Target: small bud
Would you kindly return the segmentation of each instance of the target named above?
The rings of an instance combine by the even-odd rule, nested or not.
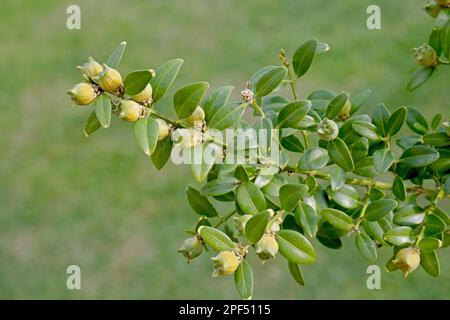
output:
[[[87,62],[80,66],[76,67],[79,68],[84,75],[89,79],[91,79],[99,75],[103,70],[103,66],[92,58],[93,57],[89,57]]]
[[[450,7],[450,0],[434,0],[440,5],[446,7]]]
[[[215,277],[219,275],[228,275],[233,274],[239,265],[240,264],[240,260],[237,255],[233,252],[227,251],[223,251],[211,259],[213,262],[214,266],[213,277]]]
[[[425,67],[428,67],[436,65],[438,61],[438,59],[437,55],[435,51],[430,45],[426,44],[423,45],[417,48],[413,48],[412,50],[414,57],[419,64]]]
[[[242,234],[244,234],[246,224],[251,217],[252,219],[252,215],[236,215],[238,216],[234,216],[233,219],[235,223],[236,229]]]
[[[134,101],[130,100],[122,100],[121,103],[120,108],[121,106],[121,112],[119,113],[119,117],[124,120],[127,121],[132,122],[136,121],[141,118],[144,112],[144,107]]]
[[[146,103],[151,104],[149,103],[152,97],[152,87],[150,84],[146,84],[148,85],[144,88],[144,90],[139,93],[135,95],[131,96],[131,99],[139,103]]]
[[[450,121],[447,121],[443,123],[443,126],[447,135],[450,137]]]
[[[394,259],[392,263],[402,271],[405,278],[407,277],[409,273],[415,270],[416,270],[420,263],[420,253],[418,249],[416,248],[409,247],[409,248],[400,249],[396,255],[395,261]]]
[[[254,93],[251,89],[247,88],[241,91],[241,96],[244,101],[250,103],[253,101],[254,97]]]
[[[178,250],[178,252],[179,252],[188,259],[188,263],[193,259],[197,257],[202,253],[203,247],[202,241],[196,236],[193,236],[193,237],[186,239]]]
[[[98,75],[93,79],[98,82],[99,86],[104,90],[112,93],[117,91],[122,85],[122,78],[119,72],[115,69],[108,67],[105,63],[104,66],[104,70]]]
[[[344,121],[348,118],[349,118],[352,107],[350,100],[347,100],[344,106],[340,112],[338,116],[339,119],[343,121]]]
[[[71,96],[71,98],[76,104],[81,105],[87,105],[91,104],[94,100],[96,96],[95,90],[94,89],[90,84],[86,83],[80,83],[76,85],[70,90],[66,92]]]
[[[160,119],[156,119],[158,123],[159,129],[158,136],[158,140],[163,140],[169,135],[170,129],[169,131],[169,126],[164,120]]]
[[[261,239],[255,244],[256,253],[259,257],[259,258],[263,260],[267,260],[275,257],[278,251],[278,244],[273,233],[265,233]]]
[[[172,135],[172,139],[179,147],[188,149],[196,146],[202,143],[202,133],[194,129],[189,129],[183,128],[181,129],[177,129]]]
[[[339,132],[339,128],[337,124],[332,120],[325,118],[324,118],[320,124],[318,126],[317,132],[321,140],[329,141],[333,140],[337,137]]]
[[[188,125],[192,127],[200,127],[200,129],[203,124],[204,119],[205,121],[205,113],[203,109],[199,106],[197,106],[193,113],[188,117],[185,120]]]

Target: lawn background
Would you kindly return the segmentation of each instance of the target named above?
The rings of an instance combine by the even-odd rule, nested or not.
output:
[[[278,63],[277,55],[281,46],[290,54],[301,43],[313,36],[330,44],[332,51],[317,58],[309,73],[300,81],[299,88],[303,97],[316,88],[324,88],[355,93],[367,87],[374,90],[367,111],[382,100],[392,110],[400,105],[413,106],[422,111],[429,120],[435,112],[443,112],[445,118],[450,117],[448,98],[449,70],[442,70],[426,85],[412,94],[405,91],[408,76],[417,68],[408,50],[423,43],[431,30],[433,21],[421,10],[422,0],[387,1],[373,0],[212,1],[202,0],[174,1],[52,1],[48,0],[34,1],[3,0],[0,12],[0,234],[0,298],[63,299],[117,298],[132,299],[208,299],[237,298],[232,277],[211,279],[211,266],[207,254],[189,264],[175,251],[186,236],[181,230],[192,225],[197,217],[190,209],[185,198],[185,187],[193,181],[189,168],[170,165],[158,173],[136,145],[130,125],[116,120],[108,130],[101,130],[87,140],[81,132],[89,112],[82,108],[72,108],[65,91],[80,80],[80,74],[74,67],[91,55],[104,61],[112,49],[124,39],[128,45],[120,70],[124,73],[135,69],[150,68],[175,57],[184,57],[185,63],[168,97],[159,103],[159,110],[173,114],[170,95],[184,84],[195,81],[210,81],[212,88],[222,85],[234,85],[237,94],[253,72],[266,65]],[[367,290],[366,285],[368,263],[357,254],[351,239],[346,239],[342,250],[332,251],[314,241],[318,254],[318,263],[303,268],[307,283],[305,288],[298,287],[291,278],[283,258],[268,262],[262,268],[254,258],[255,298],[318,299],[399,299],[416,298],[437,299],[450,298],[449,251],[439,251],[442,275],[439,279],[430,278],[422,269],[403,279],[400,273],[382,273],[382,290]],[[380,5],[382,12],[382,30],[369,31],[366,27],[366,9],[370,3]],[[79,4],[82,14],[82,30],[69,30],[65,27],[66,9],[69,4]],[[66,267],[71,264],[80,265],[82,272],[82,291],[66,289]],[[390,253],[390,249],[382,249],[378,263],[382,269]]]

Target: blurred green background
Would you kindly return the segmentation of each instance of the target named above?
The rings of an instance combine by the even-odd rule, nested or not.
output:
[[[173,114],[170,97],[176,89],[188,82],[206,80],[214,87],[233,84],[237,94],[253,72],[266,64],[278,64],[277,55],[281,46],[290,54],[298,45],[310,37],[315,37],[330,44],[332,51],[317,58],[312,68],[299,85],[303,96],[314,89],[325,88],[353,93],[365,88],[374,90],[368,108],[383,100],[391,109],[404,105],[417,107],[430,119],[435,112],[444,112],[444,118],[449,118],[448,89],[450,74],[444,70],[433,76],[432,80],[414,93],[407,93],[405,87],[409,76],[416,67],[408,49],[424,43],[434,23],[421,9],[423,0],[388,1],[374,0],[211,1],[203,0],[175,1],[160,0],[142,1],[27,1],[3,0],[0,12],[0,193],[0,298],[43,298],[206,299],[237,298],[232,277],[211,279],[211,264],[206,254],[189,265],[176,251],[186,235],[181,231],[194,223],[197,217],[190,209],[185,198],[185,186],[193,181],[189,168],[170,165],[158,173],[136,145],[130,125],[116,120],[108,130],[101,130],[86,140],[81,131],[89,110],[71,107],[65,91],[81,79],[75,66],[84,62],[89,55],[103,61],[120,41],[127,40],[128,46],[120,68],[122,72],[156,66],[169,59],[183,57],[185,63],[168,97],[159,103],[159,110]],[[365,299],[450,298],[449,252],[439,251],[442,275],[435,280],[420,269],[404,281],[400,273],[382,273],[382,290],[367,290],[367,264],[356,252],[351,239],[346,239],[343,250],[333,251],[313,242],[318,252],[318,263],[303,268],[307,283],[305,288],[298,287],[291,279],[284,258],[261,265],[253,259],[255,267],[255,298],[290,299]],[[82,290],[69,291],[66,287],[66,267],[71,264],[80,265],[82,272]],[[366,27],[366,9],[369,4],[378,4],[382,11],[382,30],[369,31]],[[81,7],[81,30],[67,30],[66,25],[66,7],[74,3]],[[383,268],[391,250],[385,249],[380,252],[379,265]]]

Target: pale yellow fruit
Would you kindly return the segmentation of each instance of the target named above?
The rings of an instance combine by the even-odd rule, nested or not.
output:
[[[233,252],[228,251],[224,251],[210,259],[212,260],[214,265],[214,269],[213,276],[224,275],[228,275],[233,274],[238,267],[240,263],[240,260],[237,255]]]
[[[104,69],[95,79],[98,83],[101,88],[105,91],[112,93],[116,92],[122,85],[122,78],[120,73],[115,69],[111,68],[104,64]]]
[[[185,120],[188,125],[192,127],[199,126],[201,126],[202,125],[204,120],[205,120],[205,113],[203,109],[199,106],[197,106],[193,113],[187,118]]]
[[[152,87],[150,84],[146,84],[148,85],[144,88],[144,90],[139,93],[135,95],[131,96],[131,99],[137,102],[142,103],[147,102],[151,99],[152,95]]]
[[[84,75],[90,79],[91,79],[99,75],[103,70],[103,66],[92,58],[93,57],[89,57],[87,62],[80,66],[76,67],[79,68]]]
[[[137,121],[140,117],[142,113],[144,107],[134,101],[130,100],[122,100],[121,103],[121,110],[119,114],[120,118],[126,121],[132,122]]]
[[[159,129],[158,134],[158,140],[164,140],[169,134],[170,133],[169,126],[164,120],[160,119],[155,119],[157,120]]]
[[[263,260],[267,260],[275,257],[278,251],[278,244],[275,238],[275,234],[269,233],[271,234],[265,233],[261,239],[255,244],[256,254]]]
[[[393,260],[394,265],[398,267],[403,273],[404,277],[406,278],[409,273],[417,269],[420,263],[420,253],[418,249],[416,248],[408,247],[410,248],[403,248],[397,252],[395,260]]]
[[[90,84],[86,83],[80,83],[76,85],[73,88],[67,92],[71,97],[71,98],[76,104],[81,105],[87,105],[91,104],[94,100],[96,96],[95,90],[94,89]]]

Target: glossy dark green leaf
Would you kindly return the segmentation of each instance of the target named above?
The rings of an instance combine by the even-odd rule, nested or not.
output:
[[[300,122],[306,115],[309,111],[311,107],[311,102],[308,100],[299,100],[301,101],[296,101],[288,104],[282,109],[278,115],[277,120],[277,124],[276,128],[298,128]]]
[[[353,223],[352,219],[348,215],[341,211],[336,209],[326,208],[321,211],[321,213],[324,219],[333,226],[339,229],[345,230],[346,231],[350,231],[353,227]]]
[[[156,70],[155,76],[149,81],[152,86],[153,91],[152,96],[153,102],[158,101],[167,91],[174,81],[184,61],[183,59],[178,58],[166,62],[159,66]]]
[[[372,187],[369,192],[369,197],[372,202],[380,199],[384,198],[385,194],[382,190],[375,187]]]
[[[423,222],[425,215],[423,209],[416,205],[411,204],[403,207],[397,212],[394,215],[393,222],[398,225],[403,226],[415,226]]]
[[[378,221],[389,213],[395,208],[396,208],[398,204],[397,201],[390,199],[382,199],[374,202],[372,202],[368,205],[366,209],[365,214],[367,221]]]
[[[151,156],[152,160],[153,163],[158,170],[162,169],[169,159],[171,154],[173,143],[171,138],[170,136],[165,139],[160,141],[159,141],[154,151]]]
[[[355,165],[354,173],[361,176],[366,177],[374,177],[378,175],[378,173],[375,167],[373,157],[365,157],[356,162]]]
[[[372,92],[370,89],[365,89],[363,90],[357,94],[351,97],[351,106],[352,104],[351,114],[353,114],[356,112],[365,104]]]
[[[396,134],[401,128],[406,119],[407,111],[406,107],[399,107],[398,109],[391,114],[387,122],[386,128],[386,132],[388,136],[392,136]]]
[[[305,283],[303,275],[300,268],[298,264],[293,263],[289,261],[288,260],[288,264],[290,272],[296,282],[301,286],[305,286]]]
[[[187,85],[180,89],[176,92],[173,98],[173,103],[175,110],[177,114],[180,119],[184,119],[190,116],[194,111],[200,103],[201,100],[205,94],[209,86],[208,82],[196,82]]]
[[[294,213],[296,222],[299,226],[301,226],[304,232],[307,236],[312,238],[316,235],[318,227],[318,218],[313,207],[301,201],[296,208]]]
[[[422,85],[431,77],[435,70],[435,68],[433,67],[419,67],[413,74],[410,79],[408,83],[407,88],[410,92],[416,89]]]
[[[349,99],[349,97],[348,93],[341,93],[332,100],[330,102],[328,105],[326,112],[326,117],[330,119],[335,119],[339,115]]]
[[[416,133],[422,135],[427,133],[428,131],[428,124],[426,120],[422,114],[417,110],[412,108],[408,108],[406,122],[409,128]]]
[[[100,123],[97,118],[95,110],[93,110],[90,114],[90,115],[86,121],[84,129],[84,135],[87,137],[97,130],[102,127]]]
[[[421,137],[415,135],[412,135],[408,136],[403,136],[400,138],[396,140],[396,144],[404,150],[409,148],[416,144],[421,143],[422,141]]]
[[[382,103],[379,103],[375,108],[375,109],[372,116],[372,122],[377,128],[380,135],[384,137],[387,136],[387,123],[390,116],[390,113],[386,106]]]
[[[432,148],[427,146],[421,145],[415,145],[405,150],[400,159],[399,162],[404,164],[412,168],[424,167],[431,164],[439,158],[439,152]]]
[[[276,235],[276,239],[279,246],[279,250],[280,254],[286,258],[290,262],[297,264],[310,264],[315,262],[316,258],[316,254],[314,249],[308,240],[301,234],[295,231],[291,230],[280,230]]]
[[[406,199],[407,194],[406,192],[406,188],[403,181],[401,177],[397,176],[394,179],[393,184],[392,191],[396,198],[402,201],[405,201]]]
[[[358,206],[359,202],[359,194],[357,190],[351,186],[349,185],[343,185],[343,186],[330,194],[331,199],[339,205],[344,208],[349,209],[355,208]]]
[[[107,65],[112,68],[117,68],[122,58],[127,43],[124,41],[123,41],[114,49],[107,60],[106,65]]]
[[[361,121],[354,121],[352,124],[352,128],[360,135],[372,141],[378,141],[381,139],[377,132],[377,130],[378,130],[376,126],[369,122]]]
[[[311,65],[315,56],[318,43],[316,39],[311,39],[302,44],[295,52],[293,56],[292,64],[295,74],[299,77],[303,76],[307,72]]]
[[[234,177],[239,180],[245,182],[249,182],[249,176],[247,172],[243,166],[242,165],[238,165],[240,166],[237,166],[235,171],[234,173]]]
[[[283,66],[274,66],[271,68],[264,71],[260,76],[254,86],[255,90],[256,96],[263,97],[269,94],[277,88],[283,80],[287,74],[287,69]]]
[[[396,157],[394,153],[388,149],[381,149],[376,151],[373,155],[373,160],[374,166],[378,173],[381,174],[387,172],[395,160]]]
[[[299,169],[308,171],[311,170],[316,170],[325,167],[329,161],[329,158],[327,150],[322,148],[313,148],[305,151],[303,155],[299,161],[298,166]]]
[[[331,100],[337,95],[332,90],[326,89],[318,89],[320,90],[316,90],[310,94],[307,98],[307,99],[312,100]]]
[[[410,245],[414,244],[414,242],[416,238],[413,231],[410,227],[406,226],[401,226],[403,227],[397,227],[390,230],[385,233],[385,240],[392,244],[396,246],[401,246]]]
[[[186,190],[188,201],[192,209],[197,213],[203,216],[212,217],[213,217],[217,216],[217,212],[216,210],[210,202],[207,197],[202,196],[198,190],[191,186],[188,186]]]
[[[330,173],[330,186],[332,191],[335,191],[340,188],[343,187],[346,181],[346,175],[344,170],[340,167],[336,165],[334,165]]]
[[[445,230],[446,229],[446,225],[444,221],[435,214],[430,214],[426,216],[425,221],[425,235],[428,236],[433,236],[439,234]]]
[[[429,237],[425,237],[420,240],[418,244],[420,251],[427,252],[435,250],[441,247],[442,245],[442,241],[436,238]]]
[[[372,222],[365,220],[363,223],[364,229],[368,235],[369,235],[378,242],[384,246],[390,246],[390,244],[386,242],[384,238],[385,232],[386,232],[392,229],[392,227],[389,222],[386,218],[383,218],[378,221],[374,221]]]
[[[247,105],[246,103],[233,103],[224,105],[216,111],[209,124],[209,128],[214,128],[219,130],[223,130],[231,127],[236,124],[241,117]]]
[[[375,262],[377,259],[377,252],[376,247],[373,241],[367,234],[363,233],[358,233],[355,237],[355,245],[358,251],[363,257],[372,262]]]
[[[149,156],[153,153],[156,147],[158,142],[159,126],[158,122],[152,118],[144,118],[135,122],[134,127],[134,134],[137,142],[139,146],[144,153]]]
[[[368,139],[362,137],[358,139],[358,140],[351,144],[350,149],[351,154],[354,161],[355,162],[357,162],[362,159],[368,156],[369,144]]]
[[[203,104],[203,109],[205,113],[205,118],[208,123],[217,111],[225,105],[227,104],[229,98],[234,87],[232,86],[224,86],[218,88],[212,92],[205,100]]]
[[[213,227],[207,226],[201,226],[198,230],[199,235],[206,244],[214,250],[219,252],[226,251],[232,251],[235,247],[235,243],[223,232]]]
[[[443,114],[439,113],[437,114],[433,117],[433,118],[431,122],[431,129],[433,130],[437,129],[440,124],[442,120],[442,115]]]
[[[307,186],[303,184],[287,184],[280,187],[279,198],[280,198],[281,208],[288,212],[292,212],[297,205],[299,201],[305,194],[308,190]]]
[[[435,132],[437,133],[432,133],[424,135],[423,138],[424,144],[425,144],[436,147],[446,147],[450,145],[450,138],[446,133],[440,132]]]
[[[239,294],[242,299],[248,300],[252,299],[253,291],[253,272],[249,263],[244,259],[240,264],[236,270],[234,275],[235,285],[237,290]]]
[[[110,126],[112,108],[110,99],[106,93],[103,93],[97,97],[94,104],[95,113],[98,120],[102,127],[106,128]]]
[[[261,190],[254,185],[254,184],[250,182],[245,182],[247,183],[243,183],[237,188],[236,199],[242,211],[246,214],[255,215],[267,208],[266,207],[266,202],[263,194]]]
[[[234,178],[226,177],[210,181],[203,186],[200,192],[202,196],[219,196],[224,195],[234,190],[239,182]]]
[[[304,151],[304,147],[302,143],[299,138],[297,138],[294,134],[290,134],[292,135],[282,137],[280,142],[283,147],[284,148],[289,151],[293,152],[300,153]]]
[[[138,70],[140,71],[135,71],[128,74],[125,79],[123,84],[125,91],[125,93],[132,96],[132,95],[136,95],[144,90],[147,85],[153,77],[153,73],[149,70]]]
[[[245,227],[245,233],[250,243],[255,244],[260,240],[263,235],[270,220],[271,214],[269,210],[265,210],[255,215],[246,222]]]
[[[328,152],[331,160],[333,161],[343,169],[346,171],[353,171],[355,167],[352,157],[348,148],[344,141],[339,138],[337,138],[329,142],[328,147]]]
[[[440,273],[440,266],[439,261],[437,255],[435,251],[422,251],[420,254],[420,263],[421,265],[427,273],[433,277],[438,277]]]

